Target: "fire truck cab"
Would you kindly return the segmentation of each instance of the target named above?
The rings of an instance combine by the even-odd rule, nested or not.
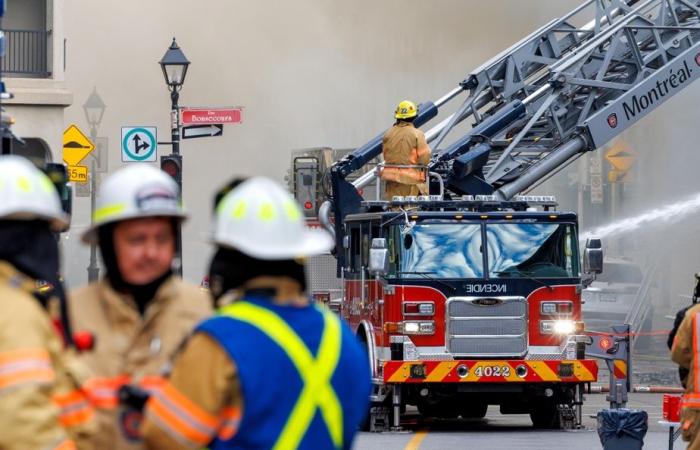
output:
[[[375,386],[369,428],[398,427],[400,415],[407,405],[415,405],[421,415],[433,417],[485,417],[488,405],[499,405],[501,413],[529,413],[536,427],[551,428],[579,422],[584,384],[597,380],[597,362],[585,359],[586,340],[581,319],[581,273],[576,214],[551,211],[556,202],[550,197],[517,197],[511,201],[500,201],[492,196],[464,196],[459,200],[433,200],[429,197],[394,198],[392,202],[364,202],[361,213],[347,215],[344,221],[343,255],[338,258],[343,287],[340,312],[367,346]]]

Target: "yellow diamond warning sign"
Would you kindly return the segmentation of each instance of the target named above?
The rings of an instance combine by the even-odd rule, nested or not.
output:
[[[71,125],[64,131],[63,138],[63,161],[70,166],[77,166],[79,162],[83,160],[95,147],[94,145],[77,126]]]
[[[633,150],[624,143],[619,142],[607,151],[605,155],[606,160],[617,170],[621,172],[626,172],[631,168],[635,161],[636,155]]]

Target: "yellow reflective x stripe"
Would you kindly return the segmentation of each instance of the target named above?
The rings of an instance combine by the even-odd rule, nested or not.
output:
[[[341,339],[341,331],[339,319],[330,311],[323,311],[324,329],[317,358],[313,357],[304,343],[285,321],[272,311],[247,302],[240,301],[220,309],[222,314],[249,323],[262,331],[284,350],[296,368],[304,384],[303,388],[282,431],[273,448],[277,450],[294,449],[298,447],[313,419],[316,409],[319,408],[334,445],[340,449],[343,442],[343,412],[336,394],[330,382],[340,357]]]
[[[109,218],[110,216],[118,214],[124,211],[127,205],[124,204],[114,204],[108,205],[97,209],[94,213],[93,217],[94,221],[98,222]]]

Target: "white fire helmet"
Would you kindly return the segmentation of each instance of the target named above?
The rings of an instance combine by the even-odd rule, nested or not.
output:
[[[151,217],[171,217],[184,221],[187,216],[179,200],[179,189],[175,181],[168,175],[162,171],[148,165],[135,165],[121,169],[105,179],[99,191],[93,218],[93,225],[81,236],[84,243],[95,243],[97,239],[97,229],[106,224],[133,219]]]
[[[28,160],[19,156],[8,155],[0,157],[0,219],[17,220],[46,220],[55,231],[63,231],[69,226],[69,218],[62,209],[60,198],[57,190],[49,178]]]
[[[217,207],[215,220],[214,241],[217,245],[233,248],[253,258],[264,260],[285,260],[322,254],[330,250],[334,244],[332,237],[325,230],[308,228],[305,223],[303,212],[292,196],[282,187],[272,180],[262,177],[255,177],[243,182],[222,198]]]

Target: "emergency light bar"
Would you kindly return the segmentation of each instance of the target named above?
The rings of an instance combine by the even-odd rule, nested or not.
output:
[[[409,207],[413,209],[459,209],[478,211],[499,210],[525,210],[530,207],[541,206],[546,211],[557,206],[557,199],[553,196],[538,196],[532,195],[516,196],[509,200],[500,200],[496,195],[465,195],[452,199],[444,199],[438,195],[423,196],[394,196],[391,201],[379,200],[363,201],[362,206],[369,210],[386,210],[391,207],[398,208]]]

